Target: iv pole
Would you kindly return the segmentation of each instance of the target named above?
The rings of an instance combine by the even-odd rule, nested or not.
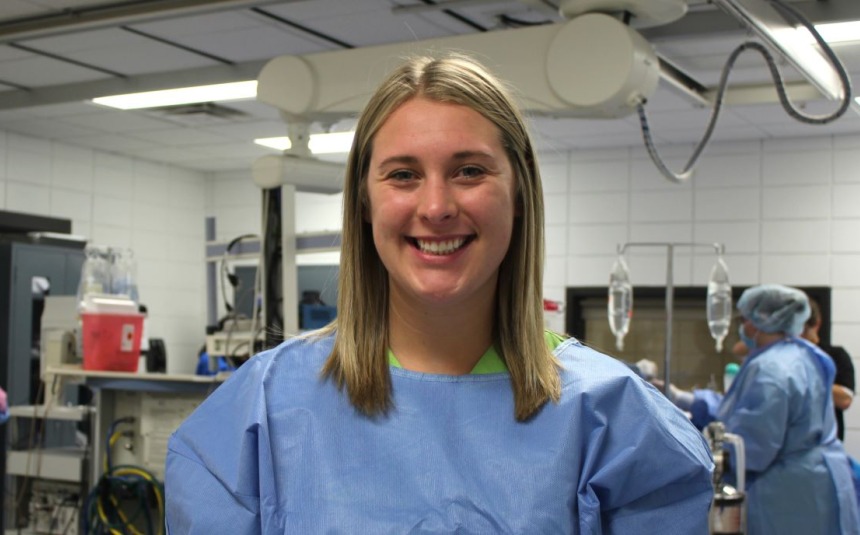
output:
[[[673,269],[675,248],[679,247],[696,248],[706,247],[711,248],[720,256],[724,255],[725,248],[723,243],[672,243],[650,242],[629,242],[617,247],[617,253],[622,256],[628,248],[639,247],[665,247],[667,252],[667,276],[665,300],[666,318],[665,350],[664,361],[664,394],[669,398],[670,384],[670,370],[672,345],[674,293],[674,280]]]

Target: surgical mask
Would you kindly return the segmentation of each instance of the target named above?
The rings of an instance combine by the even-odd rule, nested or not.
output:
[[[742,323],[739,327],[738,333],[741,340],[750,350],[756,349],[757,345],[755,339],[750,337],[745,333],[744,324]]]

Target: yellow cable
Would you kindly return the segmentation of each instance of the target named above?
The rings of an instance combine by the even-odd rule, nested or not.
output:
[[[126,527],[131,531],[133,535],[143,535],[143,533],[139,532],[131,522],[128,519],[122,510],[119,504],[114,496],[110,496],[111,501],[118,515]]]
[[[117,431],[110,437],[108,446],[111,452],[113,446],[119,439],[122,435],[122,431]],[[103,471],[106,472],[109,470],[108,461],[108,451],[106,451],[104,457],[104,467]]]
[[[122,467],[114,470],[114,474],[119,475],[124,475],[128,474],[135,475],[142,478],[151,483],[157,500],[159,517],[163,517],[164,505],[164,501],[159,488],[158,482],[148,473],[142,470],[131,467]],[[159,534],[163,533],[163,525],[159,524]],[[142,535],[144,534],[135,533],[135,535]]]
[[[100,517],[112,535],[123,535],[122,533],[114,529],[109,527],[110,523],[106,516],[106,515],[100,501],[100,499],[97,503],[97,509]]]

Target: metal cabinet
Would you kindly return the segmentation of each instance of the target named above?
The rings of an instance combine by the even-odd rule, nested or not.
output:
[[[48,281],[50,295],[75,295],[84,258],[80,244],[60,245],[36,243],[9,238],[0,238],[0,385],[7,391],[9,406],[37,404],[39,359],[38,349],[39,319],[43,302],[39,291],[34,292],[34,279]],[[37,429],[59,443],[73,441],[76,427],[74,422],[50,419],[42,421]],[[30,441],[33,425],[24,418],[16,418],[5,426],[0,426],[0,441],[7,450],[10,445],[11,426],[17,426],[14,435],[23,441]],[[0,483],[0,491],[5,496],[14,491],[12,478],[6,476],[6,455],[0,455],[0,469],[4,476]],[[0,510],[0,527],[9,526],[9,520],[4,518],[5,510]]]

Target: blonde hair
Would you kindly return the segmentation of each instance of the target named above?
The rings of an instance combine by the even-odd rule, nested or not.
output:
[[[480,64],[465,56],[452,54],[442,58],[418,57],[405,62],[385,79],[371,98],[359,119],[346,170],[337,320],[324,330],[335,335],[334,347],[323,368],[323,376],[332,379],[341,389],[345,388],[354,407],[369,417],[385,413],[392,407],[391,384],[387,354],[388,299],[389,295],[388,276],[374,246],[371,225],[363,218],[369,207],[366,182],[375,134],[391,114],[406,101],[419,97],[435,101],[462,105],[478,112],[497,127],[516,178],[516,199],[518,211],[509,248],[499,268],[493,338],[495,346],[509,371],[514,393],[516,418],[522,422],[534,414],[549,400],[558,401],[561,389],[558,363],[544,339],[542,284],[544,245],[542,188],[534,152],[522,115],[503,85]]]

